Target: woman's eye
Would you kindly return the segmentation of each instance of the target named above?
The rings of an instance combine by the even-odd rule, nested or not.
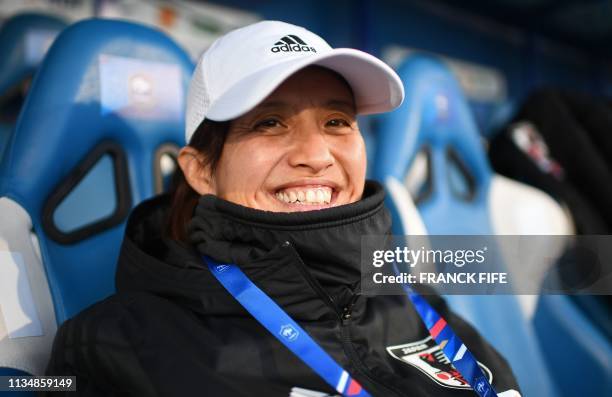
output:
[[[276,119],[266,119],[256,123],[254,127],[255,130],[260,129],[266,129],[273,128],[279,126],[280,126],[280,122]]]
[[[342,119],[330,119],[326,124],[327,126],[332,127],[350,127],[350,123],[346,120]]]

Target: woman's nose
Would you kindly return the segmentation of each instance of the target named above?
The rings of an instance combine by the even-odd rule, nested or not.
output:
[[[334,158],[331,149],[330,144],[326,138],[325,133],[315,126],[310,125],[295,132],[292,147],[289,156],[289,162],[292,167],[305,167],[311,169],[313,173],[317,174],[334,164]]]

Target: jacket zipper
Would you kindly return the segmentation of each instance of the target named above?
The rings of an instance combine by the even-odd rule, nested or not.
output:
[[[385,396],[394,396],[401,397],[402,395],[400,391],[379,382],[369,375],[369,371],[358,355],[353,346],[350,331],[350,325],[352,313],[352,308],[359,296],[354,294],[348,305],[341,310],[332,298],[314,278],[305,265],[299,254],[293,247],[289,241],[284,241],[283,246],[290,248],[293,255],[296,257],[299,270],[313,289],[337,315],[340,323],[342,335],[342,345],[345,355],[348,357],[356,371],[364,378],[377,387],[385,391]]]

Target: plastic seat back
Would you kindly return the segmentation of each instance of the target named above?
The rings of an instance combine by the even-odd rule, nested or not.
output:
[[[9,220],[0,226],[0,251],[7,253],[0,258],[0,269],[8,287],[0,289],[3,317],[4,335],[0,335],[0,367],[8,367],[38,374],[44,369],[56,326],[88,306],[113,293],[115,268],[127,216],[134,205],[160,191],[172,168],[168,163],[183,144],[184,98],[193,67],[188,55],[162,32],[140,25],[119,21],[91,19],[72,25],[60,34],[50,49],[33,82],[0,168],[0,218]]]
[[[392,208],[411,207],[400,201],[414,198],[426,231],[432,235],[496,235],[491,212],[491,188],[495,177],[487,160],[477,127],[466,101],[455,78],[447,67],[434,58],[422,55],[413,55],[397,70],[405,86],[406,98],[402,106],[382,119],[377,145],[375,176],[384,181],[388,191]],[[529,321],[524,315],[516,297],[511,295],[483,296],[450,295],[445,298],[452,309],[474,325],[510,362],[525,395],[552,396],[556,395]],[[415,213],[395,211],[394,234],[414,234]],[[400,194],[402,186],[406,192]],[[417,230],[421,228],[417,220]]]
[[[14,15],[4,22],[0,28],[0,160],[8,140],[28,89],[29,81],[38,67],[49,47],[55,38],[67,25],[64,21],[52,16],[32,13]]]

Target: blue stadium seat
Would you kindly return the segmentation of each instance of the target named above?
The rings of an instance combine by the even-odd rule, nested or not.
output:
[[[59,32],[68,25],[59,18],[47,15],[33,13],[17,14],[6,20],[0,27],[0,161],[13,128],[31,78],[42,60],[48,48]]]
[[[162,32],[129,22],[91,19],[69,26],[56,39],[35,77],[0,168],[0,254],[0,366],[35,374],[43,373],[57,326],[86,307],[113,293],[115,267],[127,215],[135,204],[161,191],[173,164],[178,148],[184,144],[184,100],[193,65],[187,54]]]
[[[612,395],[612,342],[608,333],[593,324],[593,320],[582,311],[569,296],[561,295],[544,295],[540,297],[534,317],[535,330],[538,336],[551,371],[555,376],[555,381],[560,391],[559,396],[568,397],[580,395]],[[603,307],[600,313],[604,321],[609,321],[609,308]]]
[[[388,204],[392,212],[395,234],[402,235],[427,233],[431,235],[555,234],[567,234],[572,230],[559,206],[549,197],[534,189],[494,175],[487,160],[477,127],[457,82],[448,68],[432,57],[418,54],[410,57],[400,66],[398,72],[405,86],[406,99],[400,108],[381,119],[373,176],[384,182],[388,192]],[[509,361],[526,396],[553,396],[557,394],[540,351],[532,326],[517,297],[511,295],[481,296],[450,295],[445,297],[451,308],[472,323]],[[542,216],[534,223],[516,221],[521,216],[515,216],[527,203],[541,209]]]

